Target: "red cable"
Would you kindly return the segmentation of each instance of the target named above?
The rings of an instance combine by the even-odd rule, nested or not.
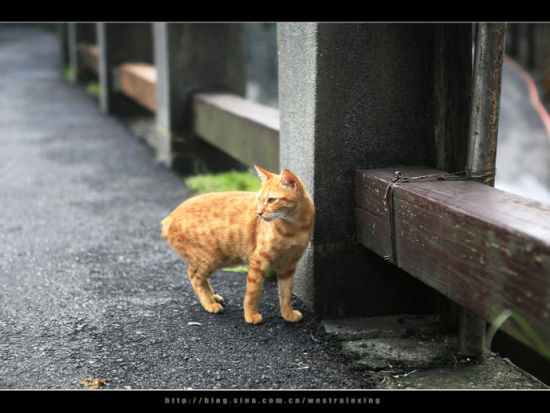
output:
[[[531,104],[538,114],[546,130],[547,137],[548,137],[550,141],[550,116],[546,110],[544,106],[540,100],[538,92],[535,84],[532,78],[521,66],[508,56],[504,56],[505,62],[518,72],[518,73],[524,80],[528,89],[530,97]]]

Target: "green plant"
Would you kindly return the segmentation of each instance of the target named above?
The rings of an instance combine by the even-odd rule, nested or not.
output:
[[[243,266],[239,266],[233,267],[223,268],[222,271],[229,272],[240,273],[244,273],[245,275],[248,271],[248,266],[244,265]],[[267,270],[265,275],[265,279],[270,280],[275,280],[277,275],[277,271],[271,268]]]
[[[265,278],[269,280],[275,280],[277,277],[277,271],[274,269],[271,268],[266,271]]]
[[[237,191],[257,191],[260,186],[260,181],[258,177],[248,172],[230,171],[226,172],[213,174],[201,174],[189,177],[185,179],[186,185],[190,187],[195,193],[200,194],[210,192]]]
[[[85,92],[95,97],[98,97],[100,93],[100,87],[98,81],[91,81],[84,86]],[[62,70],[62,75],[66,82],[71,82],[74,80],[74,72],[69,65],[65,65]]]
[[[87,93],[95,97],[98,97],[100,93],[100,87],[98,82],[96,81],[92,81],[94,82],[90,82],[86,85],[85,89]]]
[[[63,67],[63,78],[68,82],[72,82],[73,78],[73,72],[70,66],[67,65]]]
[[[494,319],[491,323],[491,325],[487,332],[486,341],[488,347],[491,348],[491,343],[496,333],[506,321],[510,318],[517,322],[524,331],[535,343],[546,358],[550,359],[550,347],[546,344],[544,342],[535,331],[521,315],[516,312],[509,310],[505,310]]]
[[[224,268],[221,270],[227,272],[242,273],[247,273],[248,271],[248,266],[240,265],[242,266],[240,266]]]

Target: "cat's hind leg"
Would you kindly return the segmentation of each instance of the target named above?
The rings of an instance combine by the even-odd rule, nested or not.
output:
[[[222,298],[214,294],[211,286],[208,280],[209,276],[212,274],[212,270],[208,270],[194,265],[189,264],[188,274],[192,287],[202,306],[205,310],[211,313],[219,313],[223,311],[223,307],[218,300]]]

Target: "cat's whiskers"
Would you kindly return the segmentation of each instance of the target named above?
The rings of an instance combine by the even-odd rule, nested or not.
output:
[[[287,214],[281,214],[280,218],[284,221],[288,223],[293,224],[295,223],[295,219],[291,216]]]
[[[283,212],[273,212],[268,216],[266,216],[262,215],[262,217],[266,222],[270,222],[281,219],[282,220],[286,222],[291,224],[295,222],[294,221],[292,217],[287,214]]]

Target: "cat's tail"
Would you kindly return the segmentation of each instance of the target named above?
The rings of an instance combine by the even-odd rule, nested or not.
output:
[[[171,215],[161,221],[162,228],[162,232],[161,233],[162,237],[166,239],[168,236],[169,230],[173,220],[173,216]]]

